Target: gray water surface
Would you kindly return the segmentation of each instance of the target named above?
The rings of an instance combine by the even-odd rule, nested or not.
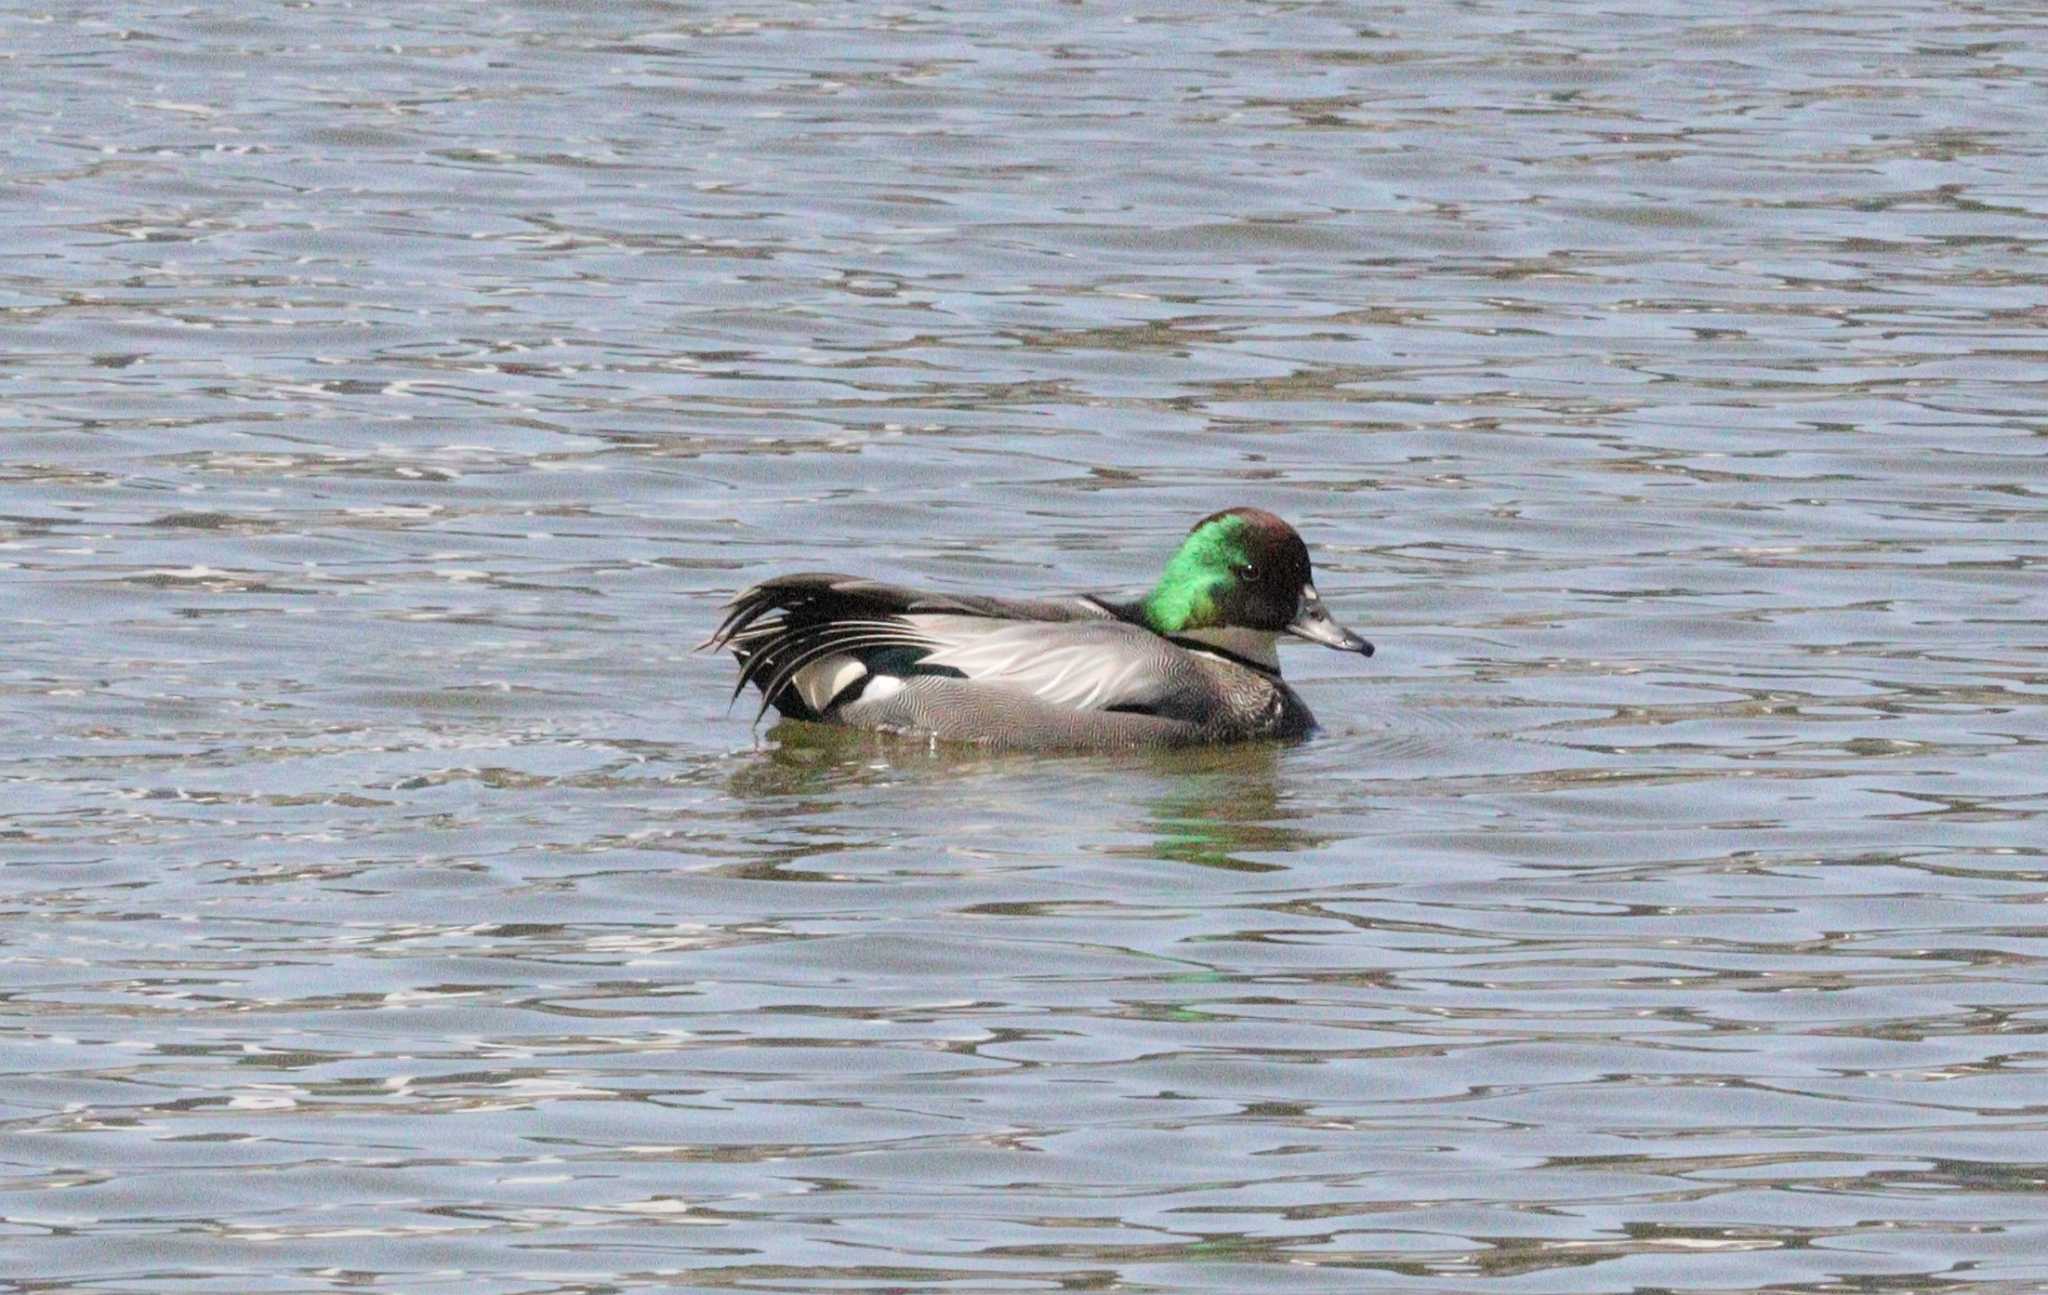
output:
[[[0,14],[0,620],[0,1290],[26,1292],[1560,1292],[2048,1290],[2048,584],[2048,22],[2025,6],[1855,5],[474,5],[82,5]],[[1195,518],[1235,503],[1273,508],[1301,527],[1333,611],[1380,645],[1374,660],[1291,647],[1286,669],[1327,730],[1307,744],[1120,758],[987,755],[749,722],[729,661],[691,653],[734,590],[775,571],[828,568],[970,591],[1142,587]]]

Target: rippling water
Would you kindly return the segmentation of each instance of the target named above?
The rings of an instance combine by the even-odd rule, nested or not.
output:
[[[1124,1291],[2037,1291],[2048,1287],[2048,796],[2048,484],[2044,486],[2048,25],[1996,6],[1213,6],[455,5],[78,6],[0,16],[10,161],[0,182],[0,593],[6,624],[0,769],[0,1290],[101,1292]],[[690,652],[734,589],[771,571],[826,566],[968,590],[1141,586],[1194,517],[1239,502],[1279,510],[1307,534],[1332,608],[1381,646],[1372,662],[1302,648],[1287,665],[1329,731],[1305,745],[1116,759],[986,756],[748,723],[724,708],[731,664]]]

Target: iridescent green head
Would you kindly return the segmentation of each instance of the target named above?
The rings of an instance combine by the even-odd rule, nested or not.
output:
[[[1139,604],[1140,613],[1153,631],[1169,636],[1228,629],[1290,634],[1345,650],[1371,655],[1372,646],[1331,620],[1313,585],[1307,547],[1291,526],[1273,514],[1253,508],[1236,508],[1213,514],[1196,524],[1170,560],[1156,586]]]

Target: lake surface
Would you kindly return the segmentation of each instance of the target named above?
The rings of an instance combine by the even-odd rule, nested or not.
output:
[[[0,16],[7,149],[0,242],[0,1289],[27,1292],[1574,1292],[2040,1292],[2048,1266],[2048,22],[2016,5],[1356,5],[470,5],[86,5]],[[1306,744],[1125,758],[1004,756],[749,724],[730,661],[692,653],[736,588],[778,570],[829,568],[975,591],[1144,586],[1193,519],[1236,503],[1280,511],[1309,539],[1326,599],[1379,656],[1289,648],[1287,670],[1327,730]]]

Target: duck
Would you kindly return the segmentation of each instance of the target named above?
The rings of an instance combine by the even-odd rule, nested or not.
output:
[[[1308,548],[1291,524],[1262,509],[1234,506],[1195,522],[1148,593],[1129,602],[1097,594],[1007,597],[938,592],[842,574],[811,572],[773,577],[740,592],[702,649],[731,652],[741,668],[734,701],[752,684],[762,693],[756,724],[772,708],[787,719],[1001,749],[1106,750],[1300,739],[1318,727],[1310,709],[1283,679],[1276,645],[1283,635],[1370,658],[1374,645],[1334,620],[1314,585]]]

